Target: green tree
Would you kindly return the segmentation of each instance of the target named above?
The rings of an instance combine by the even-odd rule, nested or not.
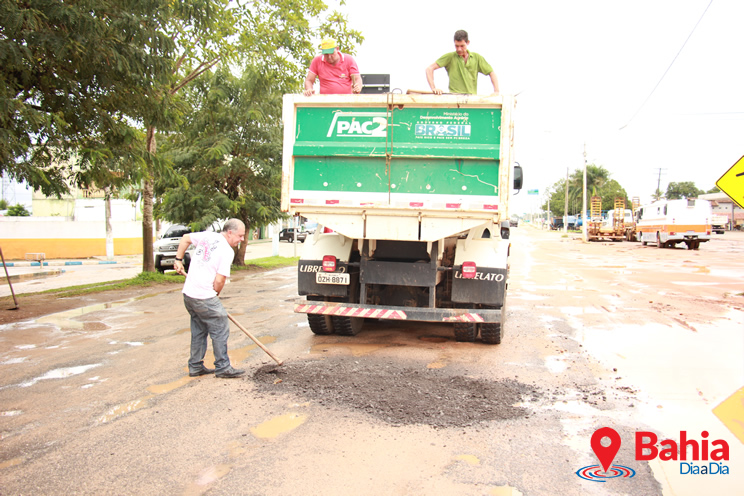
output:
[[[200,230],[225,217],[238,217],[245,223],[247,230],[270,223],[281,217],[279,201],[281,174],[282,127],[281,122],[283,88],[274,84],[275,77],[249,66],[241,77],[234,76],[226,69],[219,70],[213,76],[197,79],[187,93],[188,99],[195,109],[184,122],[180,133],[169,138],[162,149],[173,157],[175,168],[187,181],[172,183],[158,182],[155,192],[162,190],[162,201],[156,208],[156,214],[173,222],[188,223],[195,230]],[[244,242],[237,251],[234,264],[243,265],[246,245]]]
[[[7,209],[7,216],[30,216],[30,213],[26,210],[24,206],[20,204],[17,204],[12,206]]]
[[[605,211],[614,209],[614,203],[616,198],[621,198],[625,201],[626,208],[631,209],[631,203],[624,188],[614,179],[610,179],[599,190],[598,194],[602,199],[602,210]]]
[[[720,188],[719,188],[716,186],[714,186],[714,187],[707,191],[706,194],[710,194],[719,193],[721,192]]]
[[[361,34],[347,28],[345,17],[335,12],[325,14],[326,5],[319,0],[256,0],[244,4],[220,0],[200,0],[195,3],[177,3],[171,22],[163,27],[177,47],[171,82],[159,89],[162,100],[160,124],[154,120],[146,122],[146,147],[148,159],[143,174],[143,270],[154,271],[152,239],[154,182],[158,174],[153,162],[159,158],[157,150],[157,130],[162,127],[167,132],[175,129],[174,123],[180,124],[183,114],[176,95],[221,63],[226,67],[259,67],[263,73],[272,75],[274,84],[281,88],[290,87],[299,88],[310,60],[316,51],[314,42],[327,33],[335,35],[344,46],[353,49],[355,39],[361,42]]]
[[[0,171],[48,195],[60,195],[69,191],[67,182],[84,181],[89,170],[105,167],[105,161],[117,155],[113,148],[134,138],[131,122],[144,119],[151,109],[149,104],[156,84],[166,81],[173,44],[157,27],[167,21],[172,3],[164,0],[93,0],[70,2],[55,0],[31,0],[24,2],[0,1],[0,105]]]
[[[694,183],[689,181],[687,182],[670,182],[667,188],[665,197],[668,199],[693,198],[697,197],[699,195],[704,193],[704,191],[697,188]]]
[[[627,192],[614,180],[610,179],[610,173],[603,166],[594,164],[587,164],[587,211],[590,207],[590,199],[593,195],[602,197],[602,210],[613,209],[615,197],[623,197],[628,205]],[[582,167],[570,174],[568,191],[569,207],[568,215],[573,215],[581,212],[581,206],[583,202],[583,180],[584,172]],[[566,181],[563,177],[547,190],[550,201],[550,213],[554,216],[564,216],[565,204],[565,187]],[[542,208],[547,210],[547,200]]]

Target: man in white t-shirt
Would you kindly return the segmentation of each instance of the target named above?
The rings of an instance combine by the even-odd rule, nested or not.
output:
[[[191,316],[191,354],[188,363],[189,375],[193,377],[212,373],[221,378],[239,378],[245,371],[231,366],[227,352],[228,348],[229,324],[227,313],[218,297],[230,275],[230,270],[234,255],[234,248],[245,239],[245,224],[240,219],[230,219],[225,224],[221,232],[198,232],[187,234],[181,239],[177,252],[174,267],[177,273],[187,276],[183,289],[185,307]],[[205,367],[203,360],[206,352],[208,335],[212,340],[215,370]],[[183,259],[185,252],[192,243],[197,247],[192,253],[188,275],[184,270]]]

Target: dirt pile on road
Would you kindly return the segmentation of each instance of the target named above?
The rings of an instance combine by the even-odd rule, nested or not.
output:
[[[448,373],[439,369],[415,369],[387,361],[335,357],[322,360],[294,361],[279,367],[268,365],[259,369],[253,376],[259,391],[275,393],[290,393],[324,405],[335,405],[361,411],[389,423],[399,425],[424,424],[439,428],[468,426],[482,422],[526,417],[529,411],[516,405],[526,397],[536,394],[530,387],[512,380],[494,382]]]

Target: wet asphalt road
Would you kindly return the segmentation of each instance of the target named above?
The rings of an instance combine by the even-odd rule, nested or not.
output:
[[[729,232],[696,250],[660,250],[635,243],[582,243],[572,238],[522,227],[513,232],[507,330],[500,346],[453,342],[449,325],[372,322],[357,337],[313,336],[303,316],[291,312],[297,298],[294,268],[249,276],[230,283],[223,293],[225,307],[278,356],[294,362],[340,358],[361,362],[368,368],[392,363],[487,381],[514,380],[539,393],[523,405],[530,412],[526,417],[457,428],[434,428],[425,424],[394,426],[345,405],[325,405],[316,398],[260,391],[250,377],[224,381],[209,376],[189,379],[185,365],[188,352],[188,319],[178,290],[88,308],[83,298],[79,310],[0,327],[0,494],[507,494],[675,494],[733,494],[744,485],[741,419],[744,409],[736,394],[744,384],[744,236]],[[727,475],[680,475],[680,461],[635,461],[634,433],[652,431],[662,439],[678,439],[682,430],[698,440],[703,429],[730,446]],[[624,441],[613,463],[634,470],[635,476],[598,482],[579,478],[577,470],[598,464],[589,442],[595,429],[607,426],[616,430]],[[252,371],[272,361],[235,327],[229,340],[232,363]]]

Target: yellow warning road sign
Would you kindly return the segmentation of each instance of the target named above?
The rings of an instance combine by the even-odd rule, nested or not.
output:
[[[713,409],[713,412],[740,441],[744,444],[744,387],[735,392],[727,399]]]
[[[744,208],[744,155],[716,182],[717,187],[723,192],[727,194],[739,207]]]

